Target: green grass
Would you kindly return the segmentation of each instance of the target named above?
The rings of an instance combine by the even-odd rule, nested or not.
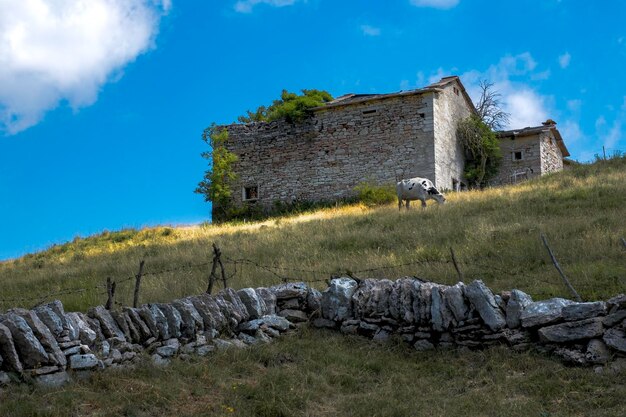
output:
[[[5,416],[226,416],[430,416],[621,416],[626,405],[626,372],[596,374],[590,369],[565,367],[556,361],[533,353],[513,353],[503,347],[471,352],[462,350],[417,352],[399,343],[379,345],[358,337],[347,337],[328,331],[304,329],[301,333],[287,336],[269,345],[238,351],[220,352],[208,358],[195,358],[188,362],[176,360],[168,367],[161,369],[146,365],[132,371],[109,370],[94,374],[90,380],[73,383],[60,389],[43,389],[25,385],[12,387],[0,395],[0,415]]]
[[[449,260],[449,248],[453,246],[467,280],[480,278],[496,290],[520,288],[538,298],[569,295],[553,267],[538,235],[543,231],[571,281],[586,300],[604,298],[626,291],[626,251],[618,240],[626,235],[624,197],[626,193],[626,158],[615,158],[511,187],[448,195],[448,204],[399,213],[395,204],[374,208],[359,205],[319,211],[261,222],[119,231],[82,238],[16,260],[0,263],[1,308],[34,305],[39,294],[84,288],[88,290],[58,296],[69,310],[84,310],[105,300],[101,286],[109,276],[119,281],[118,301],[129,305],[132,299],[132,278],[141,259],[146,259],[146,273],[172,269],[177,271],[146,276],[142,283],[142,301],[167,300],[204,291],[210,266],[178,268],[210,261],[212,241],[218,243],[225,255],[275,267],[277,274],[303,280],[324,279],[334,272],[382,268],[371,272],[355,272],[360,277],[395,277],[414,275],[445,283],[456,283],[457,275]],[[277,340],[274,344],[241,351],[220,352],[208,358],[194,358],[188,362],[177,360],[164,370],[145,365],[131,371],[109,370],[59,389],[46,390],[28,385],[14,385],[0,392],[0,416],[197,416],[214,415],[263,416],[621,416],[626,405],[626,374],[596,373],[590,368],[568,368],[552,358],[533,353],[514,353],[504,348],[471,351],[459,350],[418,353],[398,342],[382,345],[325,331],[303,329],[302,333]],[[263,268],[226,263],[233,287],[272,285],[281,279]]]
[[[428,209],[399,212],[395,203],[376,208],[359,205],[326,209],[291,217],[283,217],[255,223],[237,223],[176,228],[158,228],[110,232],[54,246],[47,250],[0,264],[1,297],[0,308],[19,306],[32,307],[42,295],[84,288],[88,290],[59,296],[69,310],[84,310],[105,300],[103,285],[108,276],[118,281],[118,301],[128,305],[132,299],[133,279],[121,281],[136,274],[140,260],[145,259],[147,273],[210,262],[212,241],[218,243],[226,257],[244,259],[278,268],[273,272],[292,279],[323,280],[335,273],[373,268],[384,269],[356,274],[362,277],[396,277],[414,275],[444,283],[455,283],[458,277],[450,261],[449,248],[453,246],[467,280],[480,278],[496,290],[521,289],[538,298],[570,296],[551,263],[538,235],[545,233],[559,261],[575,287],[586,300],[605,298],[626,290],[626,252],[619,239],[626,236],[626,158],[615,158],[590,165],[576,166],[573,170],[547,176],[515,186],[447,195],[449,201],[443,206],[429,205]],[[148,276],[142,282],[142,302],[165,301],[205,290],[210,267],[206,265]],[[271,285],[280,282],[280,277],[270,271],[248,264],[235,266],[227,263],[226,267],[233,287]]]

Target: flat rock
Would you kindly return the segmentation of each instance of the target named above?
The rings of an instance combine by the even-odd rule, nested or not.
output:
[[[560,343],[593,338],[600,336],[605,332],[600,318],[592,318],[573,322],[567,322],[540,328],[538,332],[541,340],[545,342],[553,342]]]
[[[156,353],[151,356],[152,363],[156,366],[162,367],[163,366],[167,366],[170,362],[170,360],[165,358],[164,358],[158,354],[157,355]]]
[[[303,299],[307,296],[308,290],[308,286],[303,282],[295,282],[291,283],[286,283],[270,287],[269,289],[276,296],[277,300],[282,300],[292,298],[299,298]]]
[[[465,286],[461,281],[453,286],[446,288],[443,292],[443,297],[447,307],[452,313],[456,321],[459,322],[466,320],[468,318],[469,308],[464,296]]]
[[[298,310],[285,309],[280,311],[279,316],[283,317],[289,321],[293,323],[304,322],[308,321],[308,317],[305,312]]]
[[[173,346],[169,346],[165,345],[167,346],[161,346],[156,349],[156,353],[162,357],[167,358],[174,356],[177,353],[178,349]]]
[[[506,310],[506,319],[507,327],[512,329],[520,327],[521,323],[521,315],[525,308],[533,302],[532,297],[524,292],[517,289],[513,289],[510,294],[509,299],[507,303]]]
[[[506,322],[504,314],[496,302],[492,292],[482,281],[478,280],[471,283],[465,287],[465,295],[488,327],[493,331],[498,331],[506,326]]]
[[[143,342],[150,338],[154,336],[152,330],[141,316],[139,313],[140,309],[127,307],[123,309],[127,316],[132,322],[135,327],[139,333],[140,337],[140,341]]]
[[[230,302],[238,313],[240,317],[239,322],[246,321],[250,319],[247,307],[243,302],[238,292],[231,288],[227,288],[221,291],[220,290],[220,295],[226,300]],[[262,315],[268,314],[268,310],[262,297],[261,298],[255,290],[253,290],[259,298],[262,309]]]
[[[351,317],[352,315],[352,297],[358,286],[357,282],[351,278],[344,277],[331,280],[329,287],[322,293],[322,316],[327,319],[337,321],[342,321]]]
[[[245,288],[238,291],[237,293],[247,312],[248,316],[252,319],[256,319],[263,316],[267,310],[267,307],[263,299],[254,289],[250,288]]]
[[[535,302],[527,305],[520,316],[522,327],[531,327],[540,326],[556,322],[562,320],[562,308],[573,303],[571,300],[560,298],[553,298],[551,299]]]
[[[48,388],[58,388],[70,382],[71,378],[67,372],[63,370],[63,371],[55,373],[42,375],[35,378],[34,380],[35,384],[41,387]]]
[[[156,304],[156,305],[166,319],[170,337],[180,338],[182,334],[181,331],[182,322],[182,318],[179,312],[169,304]]]
[[[591,339],[588,344],[585,356],[587,361],[591,363],[598,364],[602,364],[606,363],[611,359],[611,355],[605,343],[600,339]]]
[[[116,337],[125,338],[123,331],[121,330],[112,316],[109,311],[102,306],[96,306],[98,307],[91,308],[88,313],[88,316],[98,320],[100,324],[102,332],[106,338]]]
[[[68,320],[73,321],[74,325],[78,328],[79,332],[79,338],[81,342],[87,345],[92,346],[98,339],[96,331],[95,331],[90,327],[86,316],[81,313],[76,313],[72,312],[66,314]]]
[[[314,288],[309,288],[306,299],[306,311],[311,314],[317,315],[321,314],[321,302],[322,296],[321,292]]]
[[[618,295],[613,297],[608,300],[607,301],[607,305],[610,310],[617,309],[626,309],[626,294],[620,294]]]
[[[67,363],[64,355],[61,350],[57,341],[49,329],[39,318],[33,311],[22,309],[14,309],[10,310],[24,319],[32,330],[34,334],[46,351],[50,354],[49,358],[52,363],[65,367]]]
[[[438,286],[432,288],[431,297],[431,321],[433,330],[440,332],[447,330],[450,326],[454,317],[452,312],[448,309],[443,296],[444,292],[448,287],[446,286]]]
[[[203,319],[192,303],[187,300],[181,299],[183,300],[176,300],[172,302],[172,306],[179,312],[182,320],[182,327],[181,331],[184,336],[188,338],[193,338],[198,331],[204,331],[204,324]]]
[[[558,357],[563,361],[570,364],[579,365],[585,365],[587,362],[585,353],[575,349],[565,348],[558,348],[554,350],[553,354]]]
[[[56,338],[60,337],[64,330],[64,320],[54,311],[58,309],[53,310],[52,306],[45,304],[47,305],[41,305],[34,308],[35,312],[40,319],[49,329]]]
[[[214,351],[215,350],[215,346],[209,345],[205,345],[196,348],[195,353],[200,356],[205,356]]]
[[[13,313],[6,313],[0,320],[10,331],[17,352],[23,365],[27,368],[36,368],[43,364],[48,364],[49,360],[48,355],[44,348],[37,338],[28,324],[23,318]]]
[[[604,325],[608,327],[612,327],[623,321],[626,317],[626,310],[618,310],[606,316],[603,321]]]
[[[414,343],[413,348],[418,351],[424,351],[433,350],[435,347],[432,343],[427,340],[419,339],[421,340],[418,340]]]
[[[276,314],[277,298],[275,294],[269,289],[264,287],[254,289],[258,296],[262,298],[265,303],[266,307],[266,314],[271,315]]]
[[[93,354],[84,354],[80,355],[75,355],[70,357],[70,368],[74,370],[92,369],[98,367],[99,363],[98,358]]]
[[[604,334],[603,339],[607,346],[620,352],[626,353],[626,334],[624,331],[614,328],[612,329],[607,329]]]
[[[591,302],[573,303],[563,307],[562,311],[563,319],[566,321],[572,321],[579,320],[605,315],[607,311],[607,304],[603,301],[597,301],[595,302]]]

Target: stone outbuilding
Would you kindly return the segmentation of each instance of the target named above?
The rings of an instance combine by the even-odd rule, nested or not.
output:
[[[458,122],[477,111],[458,76],[450,76],[420,89],[387,94],[347,94],[312,110],[312,116],[297,124],[280,121],[224,125],[230,135],[225,147],[238,156],[234,169],[238,179],[234,182],[233,203],[238,206],[244,203],[254,204],[269,209],[277,202],[290,203],[297,201],[333,201],[354,196],[356,186],[362,183],[381,184],[394,184],[401,178],[422,177],[429,178],[441,190],[459,190],[463,185],[464,154],[456,133]],[[501,133],[504,153],[509,160],[498,183],[509,183],[512,172],[529,171],[524,178],[562,169],[562,157],[569,155],[558,132],[553,125]],[[213,205],[214,214],[221,208]],[[522,156],[518,161],[518,151]]]
[[[498,132],[502,154],[502,164],[497,177],[492,180],[493,185],[511,184],[549,173],[564,170],[564,157],[571,156],[553,120],[549,119],[540,126]]]

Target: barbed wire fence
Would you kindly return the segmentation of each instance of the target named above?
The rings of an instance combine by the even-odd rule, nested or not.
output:
[[[359,269],[331,269],[323,270],[269,265],[255,260],[244,258],[233,258],[224,255],[219,247],[213,242],[212,260],[208,261],[184,264],[156,270],[145,270],[146,260],[141,260],[138,265],[138,273],[119,278],[107,277],[105,281],[91,286],[64,289],[22,297],[0,298],[0,308],[9,309],[18,305],[32,308],[63,296],[83,294],[91,294],[102,298],[108,308],[125,305],[115,300],[119,288],[134,282],[132,294],[132,307],[138,307],[142,280],[183,271],[199,270],[196,274],[205,274],[207,281],[206,292],[210,294],[218,284],[224,288],[230,287],[237,278],[243,278],[245,268],[252,268],[254,272],[263,271],[278,282],[274,283],[303,282],[309,284],[329,283],[332,278],[340,276],[348,276],[358,279],[375,277],[380,278],[397,278],[399,273],[410,268],[420,267],[421,272],[425,269],[444,265],[450,269],[450,273],[458,275],[460,281],[464,280],[463,267],[473,266],[497,273],[507,274],[511,276],[528,274],[523,272],[498,267],[494,262],[481,259],[459,260],[451,247],[449,259],[417,259],[413,261]],[[620,242],[626,254],[626,240],[620,237]],[[558,263],[553,257],[552,262],[558,270]],[[210,273],[202,271],[203,267],[207,272],[210,265]],[[421,275],[419,279],[429,281]]]

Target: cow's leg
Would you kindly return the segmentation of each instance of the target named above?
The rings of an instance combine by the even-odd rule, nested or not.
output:
[[[422,209],[425,209],[427,205],[425,200],[421,200],[421,205]]]
[[[398,204],[399,210],[400,212],[403,205],[403,202],[402,198],[398,197]]]
[[[410,200],[407,199],[406,202],[406,210],[408,211],[410,208]]]

